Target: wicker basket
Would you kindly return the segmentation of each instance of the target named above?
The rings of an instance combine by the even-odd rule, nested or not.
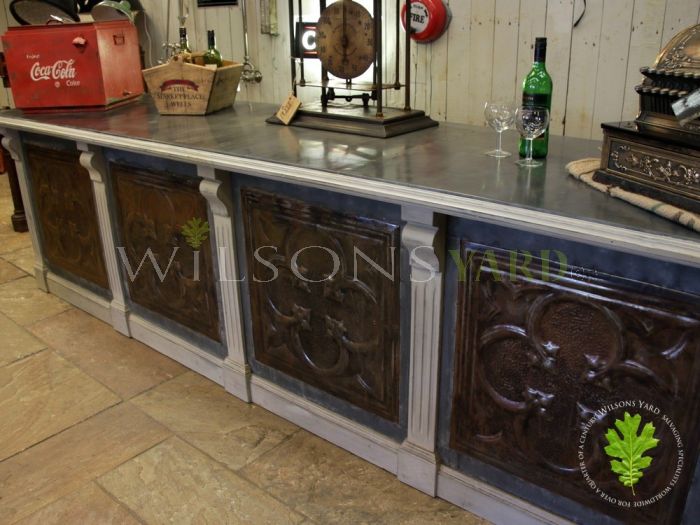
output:
[[[154,100],[159,113],[163,115],[205,115],[230,106],[234,103],[243,67],[242,64],[226,61],[222,67],[216,68],[187,63],[177,60],[142,71],[148,88],[149,93]]]

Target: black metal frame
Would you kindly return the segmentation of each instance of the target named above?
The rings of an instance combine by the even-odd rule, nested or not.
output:
[[[238,0],[197,0],[197,7],[207,7],[224,6],[237,5],[239,4]]]
[[[329,101],[339,98],[349,101],[360,98],[366,108],[370,100],[376,100],[376,117],[381,119],[384,115],[384,98],[383,93],[384,85],[383,56],[384,52],[382,44],[383,22],[382,12],[383,0],[373,0],[373,11],[375,39],[375,54],[373,64],[373,80],[375,88],[371,92],[360,95],[336,96],[334,88],[330,88],[325,85],[329,81],[327,68],[322,67],[322,88],[321,101],[324,108]],[[298,87],[306,86],[303,54],[297,52],[297,41],[296,28],[304,22],[302,0],[297,0],[297,7],[295,11],[295,0],[289,0],[289,21],[291,53],[291,68],[292,90],[295,96],[298,96]],[[410,32],[410,25],[407,25],[405,44],[405,81],[403,85],[405,92],[405,111],[411,111],[410,96],[410,69],[411,65],[410,50],[411,43]],[[398,90],[402,87],[400,80],[400,30],[401,4],[400,0],[396,0],[396,77],[393,87]],[[323,12],[327,6],[327,0],[319,0],[320,11]],[[407,12],[410,12],[411,0],[407,0]],[[299,77],[297,77],[297,59],[299,63]]]

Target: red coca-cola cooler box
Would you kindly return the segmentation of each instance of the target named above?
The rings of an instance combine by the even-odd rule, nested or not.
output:
[[[39,110],[52,108],[103,109],[123,103],[139,96],[144,91],[137,31],[134,25],[129,20],[55,25],[11,27],[2,37],[8,77],[16,108]]]

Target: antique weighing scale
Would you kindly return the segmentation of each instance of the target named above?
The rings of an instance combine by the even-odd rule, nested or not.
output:
[[[596,181],[621,187],[627,190],[672,204],[689,211],[700,213],[700,118],[678,118],[673,110],[681,101],[697,105],[698,112],[687,111],[692,115],[700,114],[700,24],[682,31],[671,40],[657,58],[653,66],[640,68],[645,80],[635,88],[640,97],[640,113],[635,121],[603,124],[604,140],[601,168],[593,177]]]
[[[400,41],[400,0],[396,0],[395,32],[396,36],[395,60],[396,66],[394,82],[386,83],[383,68],[385,54],[382,44],[383,23],[382,18],[383,0],[372,0],[372,14],[363,6],[352,0],[340,0],[330,3],[325,0],[317,0],[321,14],[318,21],[305,20],[302,0],[289,0],[289,25],[292,54],[291,67],[292,89],[296,97],[300,89],[311,88],[321,89],[320,101],[304,104],[290,124],[295,126],[384,138],[439,125],[422,111],[411,109],[410,100],[410,31],[406,32],[402,56]],[[405,101],[403,108],[386,107],[384,91],[404,89]],[[305,60],[317,60],[321,62],[321,77],[318,81],[306,79]],[[373,80],[364,82],[355,80],[371,68]],[[405,64],[405,75],[403,83],[400,79],[400,65],[402,57]],[[277,124],[283,123],[274,115],[266,121]]]

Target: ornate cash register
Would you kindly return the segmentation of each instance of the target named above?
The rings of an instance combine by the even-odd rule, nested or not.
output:
[[[700,212],[700,120],[697,116],[700,110],[700,24],[683,31],[674,37],[662,51],[652,67],[640,68],[645,80],[635,88],[640,98],[640,113],[635,121],[603,124],[605,138],[602,156],[602,166],[595,176],[596,181],[614,185],[695,212]],[[686,118],[678,118],[679,105],[683,106],[685,102]],[[687,118],[688,113],[696,118]]]

